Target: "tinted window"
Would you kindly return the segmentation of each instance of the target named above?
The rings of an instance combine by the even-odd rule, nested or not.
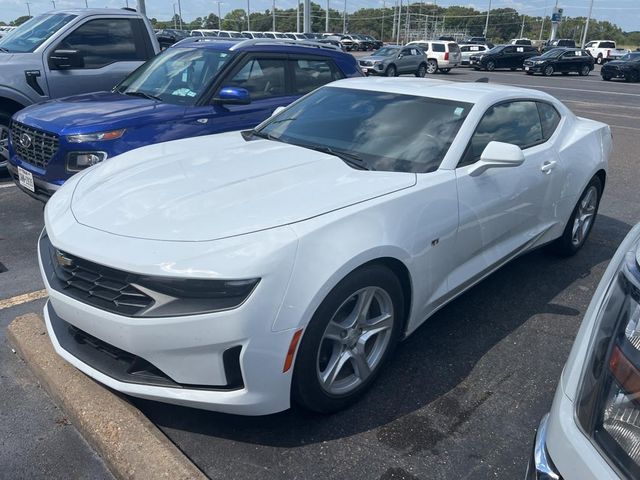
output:
[[[433,43],[432,46],[432,51],[437,52],[445,52],[445,45],[443,44]]]
[[[300,59],[292,62],[295,82],[294,92],[301,94],[307,93],[323,85],[342,78],[341,74],[332,64],[331,60],[306,60]]]
[[[448,48],[450,52],[460,52],[460,48],[459,48],[458,44],[454,43],[450,43],[449,45],[448,43]]]
[[[258,99],[286,94],[285,85],[285,60],[281,59],[275,59],[255,58],[247,61],[229,80],[224,82],[225,87],[231,86],[244,88],[248,90],[252,99]]]
[[[509,53],[507,54],[515,53],[516,49],[516,47],[512,46],[508,46],[503,49],[503,53]]]
[[[484,115],[471,139],[463,160],[458,166],[468,165],[477,161],[489,142],[495,141],[514,144],[524,149],[541,142],[543,138],[540,118],[535,102],[527,101],[504,103],[491,107]]]
[[[615,48],[615,43],[613,42],[601,42],[599,46],[601,48]]]
[[[541,123],[542,128],[543,140],[546,141],[552,136],[556,129],[560,121],[560,115],[557,111],[552,105],[545,103],[539,102],[537,105]]]
[[[347,152],[360,158],[375,170],[414,172],[428,172],[437,169],[449,148],[472,105],[467,103],[409,95],[363,90],[329,87],[322,87],[268,121],[257,133],[281,141],[310,148],[329,148],[335,152]]]
[[[4,36],[0,41],[0,46],[10,53],[17,52],[23,53],[32,52],[51,36],[76,17],[76,15],[64,14],[54,14],[52,15],[42,15],[31,19],[26,22],[13,31],[11,35]]]
[[[85,68],[99,68],[115,62],[145,60],[145,53],[143,48],[137,49],[134,40],[134,25],[132,19],[98,19],[89,21],[76,29],[59,44],[58,48],[74,49],[79,51],[84,59]]]

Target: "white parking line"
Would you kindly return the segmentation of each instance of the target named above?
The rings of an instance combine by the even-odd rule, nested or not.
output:
[[[16,296],[6,299],[0,301],[0,310],[9,308],[43,298],[47,296],[47,292],[43,288],[43,290],[36,291]]]
[[[574,88],[561,87],[541,85],[522,84],[512,83],[503,83],[506,85],[517,86],[526,88],[547,89],[570,91],[577,93],[581,93],[585,92],[610,95],[629,96],[636,97],[640,97],[640,93],[613,92],[611,91],[604,92],[600,90],[590,90]]]
[[[0,189],[13,187],[17,186],[13,183],[8,183],[4,184],[0,184]]]

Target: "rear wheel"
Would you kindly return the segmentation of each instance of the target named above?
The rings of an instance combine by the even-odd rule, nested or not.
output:
[[[437,72],[438,68],[437,61],[433,59],[429,59],[427,62],[427,70],[426,70],[428,74],[434,74]]]
[[[494,61],[491,60],[486,63],[486,67],[485,67],[487,71],[494,71],[496,66]]]
[[[587,65],[583,65],[580,70],[579,73],[580,76],[585,76],[589,75],[590,71],[590,67]]]
[[[380,265],[369,265],[354,271],[339,283],[327,296],[318,308],[306,329],[298,352],[293,376],[292,397],[299,404],[311,410],[328,413],[342,409],[354,402],[369,388],[379,373],[381,368],[397,344],[404,314],[403,292],[399,280],[388,268]]]
[[[390,65],[387,69],[386,72],[386,76],[389,77],[393,77],[397,76],[397,70],[395,66],[394,65]]]
[[[591,231],[596,218],[603,187],[599,177],[594,177],[585,189],[576,205],[561,237],[556,240],[551,246],[556,253],[562,256],[570,256],[575,254],[583,246]]]
[[[554,71],[554,67],[551,65],[547,65],[543,70],[543,74],[546,76],[550,76],[553,75]]]
[[[596,63],[600,65],[603,64],[604,60],[602,54],[599,54],[596,59]]]
[[[419,78],[425,77],[427,71],[427,67],[425,63],[421,64],[416,72],[416,77],[421,77]]]

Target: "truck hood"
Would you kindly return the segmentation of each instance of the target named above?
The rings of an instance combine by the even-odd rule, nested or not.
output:
[[[414,173],[364,171],[353,169],[334,156],[279,142],[260,139],[246,141],[239,131],[180,140],[140,148],[121,155],[92,168],[77,183],[71,202],[71,210],[76,220],[86,226],[122,236],[169,241],[207,241],[245,234],[294,223],[413,186],[417,181]]]
[[[17,121],[39,129],[62,135],[92,133],[136,126],[149,122],[155,123],[169,120],[173,118],[181,118],[185,112],[185,107],[132,96],[109,92],[98,92],[52,100],[25,108],[13,117]]]

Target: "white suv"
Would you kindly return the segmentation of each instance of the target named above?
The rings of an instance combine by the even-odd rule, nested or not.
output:
[[[453,68],[461,65],[461,55],[460,48],[457,43],[446,41],[434,41],[421,40],[411,42],[407,45],[415,45],[420,46],[428,58],[427,65],[427,74],[433,74],[439,71],[443,73],[448,73]]]

